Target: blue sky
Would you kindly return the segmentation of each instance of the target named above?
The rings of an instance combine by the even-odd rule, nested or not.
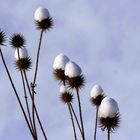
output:
[[[126,140],[139,139],[140,122],[139,119],[140,113],[139,109],[140,103],[139,101],[140,75],[139,71],[140,67],[140,16],[139,11],[140,0],[91,0],[73,0],[69,1],[65,0],[52,0],[48,1],[42,0],[26,0],[22,1],[16,0],[1,0],[0,9],[0,23],[1,27],[6,33],[8,37],[13,33],[22,33],[25,35],[27,42],[27,47],[32,60],[34,60],[38,42],[39,34],[34,24],[34,11],[41,6],[48,8],[54,21],[54,28],[44,35],[41,53],[39,74],[36,101],[49,140],[72,140],[73,136],[70,119],[67,109],[59,100],[59,88],[58,83],[54,80],[52,67],[55,56],[60,53],[64,53],[72,60],[81,66],[83,73],[86,77],[86,86],[81,92],[81,96],[87,140],[92,140],[95,115],[95,111],[89,101],[90,96],[89,95],[91,89],[94,84],[99,84],[103,87],[105,94],[116,99],[119,105],[121,116],[121,121],[120,128],[112,136],[112,140]],[[0,62],[0,73],[1,77],[0,84],[1,91],[0,106],[0,139],[5,140],[13,140],[17,139],[24,140],[31,140],[31,137],[27,129],[24,119],[17,102],[1,61]],[[15,82],[17,86],[18,91],[22,91],[22,86],[19,73],[15,69],[14,64],[14,50],[9,47],[4,47],[3,51]],[[100,129],[98,129],[98,140],[105,140],[106,136],[105,132],[102,133]],[[28,75],[31,81],[33,77],[33,71],[30,71]],[[22,92],[19,96],[23,97]]]

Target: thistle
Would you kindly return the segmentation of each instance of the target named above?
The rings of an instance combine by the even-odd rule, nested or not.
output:
[[[69,60],[69,58],[65,55],[61,53],[62,54],[57,55],[54,61],[53,65],[54,73],[53,73],[56,80],[61,81],[59,82],[65,84],[68,77],[66,76],[64,72],[66,64]]]
[[[97,127],[98,113],[99,107],[101,103],[102,99],[103,101],[104,96],[102,87],[98,85],[94,85],[90,93],[91,98],[90,99],[91,102],[93,106],[96,106],[96,114],[95,123],[94,136],[94,140],[96,140]]]
[[[44,31],[49,30],[51,27],[52,29],[53,22],[51,17],[50,16],[48,9],[40,7],[35,11],[34,17],[37,27],[37,29]]]
[[[25,39],[23,35],[21,34],[13,34],[10,39],[10,44],[13,48],[18,49],[16,48],[21,48],[25,46]]]
[[[116,130],[119,126],[120,121],[120,117],[119,110],[117,102],[114,99],[106,97],[102,100],[99,110],[99,120],[100,126],[102,129],[107,131],[107,139],[110,140],[110,132],[112,132]]]

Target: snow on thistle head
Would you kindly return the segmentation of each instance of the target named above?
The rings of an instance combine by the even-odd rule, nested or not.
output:
[[[85,80],[84,76],[81,74],[82,72],[81,68],[74,62],[73,61],[69,61],[66,65],[65,70],[65,74],[68,78],[67,79],[67,83],[69,87],[69,88],[78,90],[79,89],[84,86]]]
[[[99,117],[104,117],[105,118],[110,117],[111,118],[115,116],[118,112],[119,110],[117,102],[112,98],[106,97],[102,100],[99,110]]]
[[[69,61],[69,58],[65,55],[61,53],[62,54],[57,55],[55,58],[53,65],[54,73],[54,75],[57,81],[58,80],[61,82],[65,83],[65,82],[67,78],[67,76],[65,76],[64,71],[66,63]]]
[[[104,96],[102,87],[99,85],[94,85],[90,93],[91,99],[90,99],[92,104],[96,106],[99,106],[100,105],[102,100],[103,100]]]
[[[41,7],[40,7],[35,11],[34,16],[34,18],[36,22],[37,28],[41,30],[49,30],[52,26],[53,22],[52,24],[52,18],[50,16],[48,9]]]
[[[53,68],[54,70],[59,69],[65,70],[65,67],[67,63],[69,60],[69,58],[65,55],[61,53],[62,54],[60,54],[56,56],[53,64]]]
[[[73,94],[69,92],[68,92],[67,88],[63,85],[61,85],[60,90],[61,95],[60,98],[63,103],[66,104],[72,103],[73,99]]]
[[[5,40],[6,42],[6,37],[4,32],[0,29],[0,45],[4,45]]]
[[[118,106],[117,102],[113,99],[108,97],[106,97],[102,100],[99,110],[99,119],[100,127],[104,129],[106,129],[110,131],[114,131],[115,129],[119,127],[120,119],[119,109]]]
[[[24,47],[25,48],[20,48],[15,50],[15,55],[14,55],[16,60],[22,59],[23,58],[27,58],[28,56],[28,52],[26,48]],[[19,55],[18,53],[19,50]]]

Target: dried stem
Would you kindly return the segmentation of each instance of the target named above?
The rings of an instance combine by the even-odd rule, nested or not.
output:
[[[36,64],[35,68],[34,79],[32,83],[31,82],[32,94],[32,111],[33,123],[35,132],[37,135],[36,128],[35,114],[35,108],[34,104],[35,96],[35,91],[36,81],[38,69],[39,59],[41,45],[43,33],[43,31],[42,29],[40,36],[38,49],[37,53]]]
[[[95,123],[94,136],[94,140],[96,140],[97,128],[98,115],[98,112],[99,108],[100,107],[96,106],[96,114]]]
[[[82,136],[82,130],[77,117],[73,107],[71,103],[70,104],[70,105],[72,112],[74,116],[79,129]]]
[[[76,131],[74,121],[71,108],[69,103],[68,105],[67,103],[69,111],[71,118],[73,130],[75,140],[77,140]]]
[[[11,76],[5,61],[1,48],[0,49],[0,54],[5,68],[8,75],[8,77],[9,79],[15,94],[21,109],[23,113],[24,117],[29,129],[31,134],[34,139],[35,139],[35,138],[34,134],[32,130],[29,122],[26,114],[23,106],[20,99],[14,84]]]
[[[28,99],[26,91],[25,83],[23,74],[22,70],[21,72],[20,70],[22,79],[24,92],[25,99],[27,110],[28,115],[30,123],[30,125],[33,131],[34,131],[33,128],[32,120],[31,117],[30,110],[28,102]]]
[[[34,102],[34,106],[37,119],[43,134],[43,135],[45,139],[46,140],[47,140],[47,137],[42,124],[37,110],[35,103]],[[25,71],[24,70],[24,75],[28,89],[29,93],[31,99],[33,100],[32,94],[29,84],[27,76]]]
[[[107,140],[110,140],[110,129],[107,129]]]
[[[77,88],[76,92],[77,90],[77,97],[78,101],[79,111],[80,118],[82,130],[82,136],[83,140],[85,140],[84,126],[83,121],[82,113],[81,102],[80,101],[79,90]]]

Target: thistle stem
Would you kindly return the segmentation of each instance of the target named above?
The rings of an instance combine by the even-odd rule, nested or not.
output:
[[[32,90],[32,111],[33,123],[35,132],[37,135],[36,128],[35,114],[35,110],[34,103],[35,97],[34,93],[35,95],[35,90],[34,89],[36,85],[35,83],[36,83],[37,74],[38,70],[39,59],[40,53],[41,43],[42,41],[43,31],[42,29],[40,36],[38,49],[37,53],[36,64],[35,69],[34,78],[33,82],[31,86]]]
[[[70,105],[72,112],[74,116],[79,129],[82,136],[82,134],[81,126],[80,125],[77,117],[73,107],[71,103],[68,105]]]
[[[25,99],[27,111],[29,120],[30,121],[30,125],[33,131],[33,126],[31,117],[30,110],[28,102],[28,97],[27,96],[25,84],[23,73],[24,72],[20,71],[21,73],[22,80],[24,92]]]
[[[37,53],[36,64],[34,76],[33,85],[35,85],[37,76],[38,69],[39,59],[40,54],[41,44],[43,35],[43,31],[42,29],[40,36],[38,49]]]
[[[67,104],[68,106],[69,111],[71,118],[73,130],[75,140],[77,140],[76,131],[74,121],[71,109],[70,104]]]
[[[99,108],[100,107],[96,106],[96,112],[95,125],[94,136],[94,140],[96,140],[97,128],[98,115],[98,112]]]
[[[107,129],[107,140],[110,140],[110,129]]]
[[[29,129],[31,134],[34,139],[35,139],[34,132],[33,134],[32,130],[30,126],[30,123],[29,122],[26,114],[23,106],[20,99],[14,84],[11,76],[5,61],[1,48],[0,49],[0,54],[5,68],[9,79],[15,94],[21,109],[23,113],[24,117]]]
[[[77,90],[77,97],[78,101],[79,111],[80,118],[82,130],[82,136],[83,140],[85,140],[84,126],[83,122],[82,111],[80,98],[79,94],[79,90],[77,88],[76,92]]]
[[[37,110],[35,103],[34,102],[34,106],[37,119],[40,126],[42,132],[45,139],[46,140],[47,140],[47,137],[42,124]],[[29,93],[31,99],[33,100],[33,99],[31,91],[28,80],[27,76],[25,71],[24,70],[24,75],[28,89]]]

